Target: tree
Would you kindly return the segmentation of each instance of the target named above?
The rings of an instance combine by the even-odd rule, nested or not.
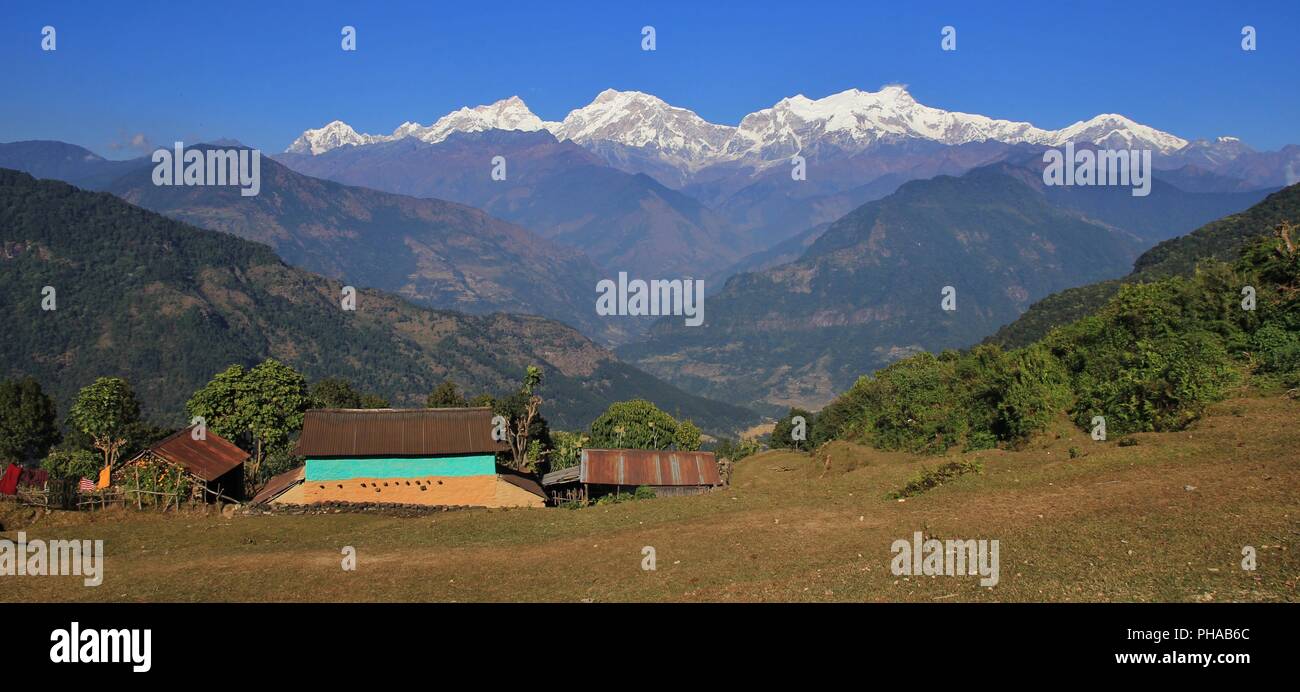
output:
[[[246,449],[251,455],[245,477],[251,491],[260,484],[262,464],[270,453],[287,451],[292,434],[301,428],[304,414],[310,404],[304,377],[290,367],[270,358],[249,370],[235,364],[221,373],[191,397],[187,407],[191,415],[203,417],[209,428],[218,434],[233,439],[247,438]]]
[[[808,447],[807,440],[813,439],[814,415],[808,411],[791,406],[787,415],[776,421],[770,437],[770,447],[777,448],[802,449]],[[795,428],[793,418],[801,416],[804,420],[804,437],[799,440],[792,439]]]
[[[659,409],[652,403],[642,398],[612,404],[591,425],[592,447],[600,448],[668,449],[676,440],[678,423],[673,417]]]
[[[510,414],[507,430],[508,443],[511,449],[513,468],[524,471],[529,465],[528,452],[530,438],[534,438],[533,431],[534,422],[539,419],[538,412],[542,399],[537,393],[542,380],[542,370],[536,366],[528,366],[521,389],[504,403]]]
[[[676,449],[684,451],[696,451],[700,449],[702,434],[699,428],[691,420],[686,420],[679,423],[673,437],[674,445]]]
[[[451,380],[443,380],[427,398],[426,403],[427,408],[464,408],[470,405],[456,383]]]
[[[128,383],[122,378],[101,378],[81,390],[69,413],[70,419],[75,426],[90,437],[94,448],[102,453],[105,468],[112,468],[117,462],[123,446],[127,443],[130,429],[140,418],[140,406]]]
[[[549,471],[554,471],[578,465],[581,457],[581,450],[590,443],[590,439],[586,434],[561,431],[555,431],[551,433],[552,447],[548,454]]]
[[[390,405],[388,401],[374,394],[362,394],[356,390],[348,380],[341,378],[324,378],[311,387],[309,399],[311,408],[336,409],[365,409],[386,408]]]
[[[315,383],[311,388],[310,395],[312,407],[324,409],[352,409],[361,408],[361,396],[345,378],[325,378]]]
[[[0,380],[0,462],[29,463],[44,457],[51,447],[60,441],[55,404],[49,396],[45,395],[37,381],[30,376],[21,380]]]

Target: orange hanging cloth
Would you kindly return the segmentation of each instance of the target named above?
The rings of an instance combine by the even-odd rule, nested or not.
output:
[[[97,491],[108,488],[111,482],[111,468],[107,466],[102,468],[99,474],[98,481],[95,487]]]

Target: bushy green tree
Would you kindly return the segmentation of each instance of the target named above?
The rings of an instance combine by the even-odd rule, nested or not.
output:
[[[643,398],[613,403],[590,426],[592,448],[669,449],[674,445],[678,422],[671,416]]]
[[[348,409],[367,409],[386,408],[390,405],[388,401],[376,395],[367,393],[363,394],[357,391],[350,382],[342,378],[325,378],[315,383],[310,390],[310,407],[325,409],[335,408]]]
[[[773,448],[798,449],[805,449],[809,448],[811,440],[815,439],[815,416],[810,412],[801,408],[791,407],[785,416],[776,421],[770,437],[769,446]],[[793,419],[797,417],[802,417],[804,421],[804,440],[793,440],[793,434],[795,427]]]
[[[691,420],[686,420],[678,423],[676,431],[674,433],[673,442],[675,449],[685,451],[696,451],[700,449],[702,438],[702,432]]]
[[[1257,372],[1266,380],[1276,380],[1286,387],[1300,387],[1300,251],[1297,247],[1297,229],[1288,222],[1276,227],[1272,236],[1260,240],[1247,248],[1238,264],[1239,271],[1247,275],[1249,284],[1257,289],[1257,308],[1253,313],[1260,321],[1260,325],[1251,336],[1246,346],[1257,367]]]
[[[326,378],[315,382],[310,391],[311,407],[323,409],[354,409],[361,408],[361,396],[348,380],[341,378]]]
[[[130,430],[140,419],[140,406],[129,384],[123,378],[101,377],[80,391],[69,412],[70,421],[91,439],[93,447],[101,452],[104,466],[112,468],[116,464],[124,446],[128,443]]]
[[[43,392],[39,383],[32,376],[18,380],[0,380],[0,468],[8,461],[23,464],[42,459],[60,439],[55,405],[52,399]]]
[[[251,489],[255,489],[263,479],[262,466],[268,454],[287,451],[293,435],[301,429],[304,414],[310,404],[305,378],[292,368],[269,358],[248,371],[236,364],[216,376],[207,385],[192,396],[187,405],[190,415],[203,417],[211,430],[228,439],[244,441],[251,456],[248,462],[245,477]]]
[[[444,380],[427,397],[426,404],[427,408],[464,408],[470,405],[457,384],[451,380]]]

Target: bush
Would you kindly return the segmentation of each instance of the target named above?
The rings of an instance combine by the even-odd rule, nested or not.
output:
[[[753,439],[734,440],[723,438],[716,446],[714,451],[717,457],[732,461],[737,461],[762,451],[759,443]]]
[[[121,483],[129,503],[134,501],[142,505],[161,505],[165,507],[178,499],[183,502],[188,498],[193,487],[192,479],[183,467],[147,456],[123,466],[121,473]]]
[[[589,444],[590,438],[584,434],[561,431],[551,431],[551,438],[552,446],[548,459],[550,472],[578,465],[580,461],[582,449]]]
[[[51,477],[60,478],[88,478],[92,480],[96,479],[103,462],[102,456],[87,450],[54,450],[41,463],[41,467],[47,471]]]
[[[601,496],[593,503],[597,506],[602,506],[618,504],[625,502],[637,500],[652,499],[656,497],[655,491],[648,486],[637,486],[634,491],[629,493],[619,492]]]
[[[911,479],[908,483],[898,490],[891,492],[886,496],[890,499],[913,497],[956,478],[969,473],[982,473],[983,467],[981,463],[971,460],[956,460],[944,464],[933,470],[923,469],[921,473]]]
[[[1237,374],[1224,344],[1226,339],[1238,339],[1234,326],[1218,316],[1217,310],[1204,307],[1209,301],[1191,299],[1199,290],[1197,282],[1174,278],[1153,283],[1125,286],[1099,313],[1049,334],[1046,342],[1070,372],[1077,400],[1070,414],[1077,425],[1086,429],[1094,416],[1105,416],[1108,430],[1117,433],[1179,430],[1198,418],[1208,403],[1221,398]]]

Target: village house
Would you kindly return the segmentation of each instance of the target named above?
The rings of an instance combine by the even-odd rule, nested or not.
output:
[[[722,484],[715,455],[711,452],[621,449],[583,449],[577,465],[551,472],[543,476],[543,485],[554,502],[588,501],[609,494],[635,491],[637,487],[646,486],[654,490],[657,496],[687,495],[705,492]]]
[[[307,411],[296,453],[306,459],[304,466],[271,479],[252,503],[307,504],[326,502],[370,503],[374,502],[446,506],[505,507],[539,507],[545,504],[545,493],[535,480],[496,464],[496,452],[507,450],[505,444],[492,439],[492,410],[488,408],[453,408],[449,409],[329,409]]]

